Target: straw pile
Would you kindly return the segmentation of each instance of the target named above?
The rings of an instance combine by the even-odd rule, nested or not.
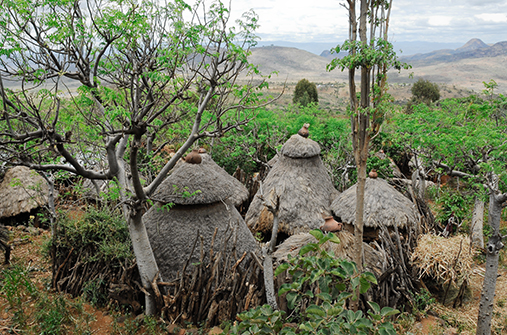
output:
[[[464,281],[468,281],[472,273],[473,253],[470,247],[470,241],[469,237],[462,235],[446,238],[429,234],[425,234],[420,236],[418,245],[411,256],[411,260],[418,270],[419,274],[419,278],[426,277],[442,280],[444,284],[450,283],[457,285]]]

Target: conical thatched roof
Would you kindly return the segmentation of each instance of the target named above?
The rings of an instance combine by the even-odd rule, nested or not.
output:
[[[310,243],[315,243],[317,242],[316,238],[309,233],[301,233],[290,237],[277,247],[277,249],[273,255],[276,265],[287,261],[289,253],[292,257],[296,257],[302,247]],[[329,252],[333,252],[336,258],[341,258],[350,261],[354,261],[354,235],[346,231],[341,231],[334,234],[341,240],[338,244],[328,241],[322,245],[323,249]],[[363,242],[363,247],[366,266],[366,270],[372,272],[378,277],[382,274],[383,262],[385,255],[380,251],[373,248],[368,244]]]
[[[249,193],[246,187],[238,180],[230,175],[212,159],[210,155],[205,153],[201,153],[202,160],[201,165],[207,166],[210,169],[212,169],[225,177],[223,178],[230,180],[233,186],[231,199],[236,207],[240,205],[249,197]]]
[[[23,166],[19,166],[9,169],[5,174],[4,179],[0,185],[0,217],[9,217],[17,215],[21,213],[29,212],[33,209],[47,204],[49,195],[49,189],[47,183],[38,173]]]
[[[236,240],[235,251],[238,259],[244,252],[248,252],[246,260],[251,259],[250,252],[258,252],[258,246],[256,241],[237,210],[229,201],[205,205],[177,205],[169,210],[156,203],[143,217],[153,251],[163,279],[168,280],[174,279],[178,272],[181,273],[191,254],[194,243],[198,234],[203,237],[203,252],[209,253],[215,231],[218,229],[213,246],[213,253],[225,252],[224,259],[234,251],[234,244]],[[200,262],[200,238],[188,264]],[[228,238],[227,248],[223,251],[224,241]],[[204,259],[208,262],[209,258]]]
[[[283,145],[280,151],[280,154],[291,158],[308,158],[318,156],[320,153],[320,147],[318,143],[308,138],[305,138],[297,134],[291,136],[289,140]]]
[[[209,204],[230,199],[233,203],[242,202],[242,198],[238,196],[236,191],[237,187],[232,181],[232,176],[221,174],[214,169],[210,168],[210,164],[191,164],[183,162],[177,165],[172,172],[163,182],[153,196],[154,200],[164,203],[173,203],[182,205]],[[183,196],[183,192],[188,192],[191,194],[198,192],[190,197]]]
[[[419,217],[414,204],[384,180],[380,178],[367,178],[365,186],[364,213],[364,223],[365,227],[371,227],[375,228],[381,225],[390,226],[396,225],[400,228],[404,228],[405,226],[418,223]],[[342,222],[354,225],[355,221],[356,203],[356,185],[353,185],[334,200],[331,206],[333,213],[340,218]]]
[[[306,232],[312,229],[320,227],[324,222],[321,212],[328,211],[333,199],[338,195],[324,166],[319,156],[320,148],[316,142],[298,135],[293,135],[282,148],[276,162],[263,182],[262,191],[266,200],[276,196],[280,196],[280,206],[279,215],[280,227],[279,231],[292,235],[301,232]],[[263,205],[259,197],[261,189],[252,202],[246,215],[246,223],[252,230],[270,232],[272,228],[273,217]],[[297,152],[299,147],[302,152]]]

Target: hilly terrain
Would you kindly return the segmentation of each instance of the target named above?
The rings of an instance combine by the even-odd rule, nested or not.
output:
[[[405,87],[421,78],[426,79],[444,86],[455,94],[472,91],[479,93],[484,88],[483,83],[494,79],[498,85],[497,93],[507,93],[507,42],[499,42],[492,45],[488,45],[478,39],[474,39],[459,48],[439,50],[428,53],[404,57],[401,60],[411,65],[412,69],[400,72],[394,71],[389,71],[389,84],[398,86]],[[257,65],[263,74],[275,73],[268,81],[275,84],[288,83],[294,83],[304,78],[319,84],[334,83],[340,84],[347,82],[347,72],[342,72],[338,69],[331,72],[326,72],[326,65],[330,63],[330,58],[314,54],[310,52],[291,47],[267,46],[253,49],[249,58],[250,62]]]

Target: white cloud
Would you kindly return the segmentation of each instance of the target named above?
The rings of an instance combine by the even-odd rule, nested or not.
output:
[[[426,0],[422,1],[404,0],[394,0],[391,16],[390,31],[390,36],[398,41],[423,41],[464,43],[473,38],[479,38],[488,43],[507,40],[505,33],[507,29],[507,0]],[[346,10],[340,4],[346,0],[327,0],[305,1],[283,0],[231,0],[232,22],[244,12],[252,8],[259,16],[260,27],[257,32],[264,41],[270,41],[283,40],[293,42],[341,42],[348,37],[348,18]],[[208,2],[213,0],[204,0]]]
[[[450,26],[453,17],[447,16],[430,16],[427,21],[430,26]]]
[[[499,13],[482,13],[484,14],[479,14],[474,16],[484,21],[496,23],[507,23],[507,14]]]

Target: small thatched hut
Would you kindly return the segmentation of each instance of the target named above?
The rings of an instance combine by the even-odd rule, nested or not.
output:
[[[415,206],[412,202],[384,180],[380,178],[367,178],[365,186],[364,211],[364,236],[366,240],[375,239],[378,234],[378,229],[382,226],[387,227],[391,227],[395,226],[400,229],[419,225],[419,215]],[[332,202],[331,209],[333,213],[344,225],[345,229],[354,232],[356,205],[356,185],[354,185],[342,193]]]
[[[233,204],[242,202],[245,196],[242,192],[237,192],[238,188],[231,176],[222,174],[210,167],[210,163],[193,164],[183,163],[176,166],[172,173],[161,185],[152,198],[157,202],[143,217],[154,253],[163,279],[168,280],[174,279],[178,273],[182,273],[184,265],[200,262],[201,235],[203,250],[206,254],[213,248],[214,253],[224,252],[232,258],[235,252],[238,259],[243,254],[257,251],[257,243]],[[192,247],[197,239],[196,248]],[[165,205],[174,203],[172,207]],[[226,244],[227,249],[223,249]]]
[[[24,166],[19,166],[11,168],[7,171],[0,186],[0,218],[6,218],[29,212],[48,203],[49,193],[49,188],[46,181],[36,172]]]
[[[270,233],[273,225],[273,216],[264,206],[259,196],[263,194],[267,201],[279,197],[279,221],[280,225],[279,232],[291,235],[317,228],[325,224],[321,213],[329,211],[330,204],[338,194],[320,158],[320,146],[314,141],[296,134],[291,137],[283,146],[279,153],[276,162],[264,180],[262,187],[253,200],[246,215],[246,223],[252,230]]]

